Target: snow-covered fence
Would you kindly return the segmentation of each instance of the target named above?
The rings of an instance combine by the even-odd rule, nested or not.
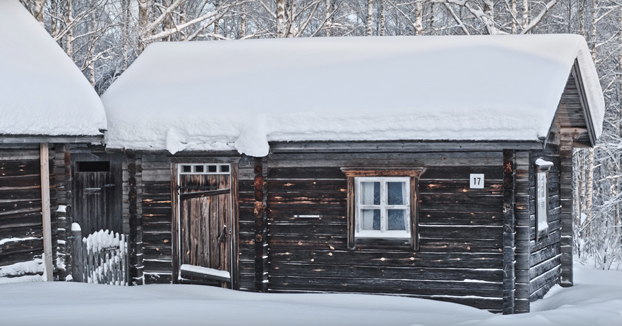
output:
[[[127,285],[127,243],[124,235],[107,230],[100,230],[81,239],[79,243],[79,253],[74,251],[75,257],[75,264],[80,267],[74,270],[76,280],[89,283],[116,285]]]

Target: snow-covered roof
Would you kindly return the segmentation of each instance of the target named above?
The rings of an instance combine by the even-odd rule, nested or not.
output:
[[[106,129],[106,116],[101,100],[83,75],[72,61],[43,28],[17,0],[0,0],[0,117],[0,135],[13,135],[74,136],[79,135],[90,136],[101,135],[100,129]]]
[[[325,141],[428,140],[488,141],[541,141],[547,135],[574,62],[578,60],[596,136],[600,136],[605,107],[598,77],[584,39],[575,35],[500,35],[492,36],[379,37],[280,39],[152,44],[102,97],[107,110],[109,126],[106,138],[109,147],[154,150],[168,149],[172,153],[184,150],[237,150],[252,157],[268,155],[270,141]]]

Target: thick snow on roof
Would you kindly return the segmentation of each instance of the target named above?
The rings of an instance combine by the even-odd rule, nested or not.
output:
[[[43,28],[17,0],[0,0],[0,117],[0,134],[27,135],[100,135],[99,129],[106,129],[106,115],[101,101],[86,79],[71,60]]]
[[[537,141],[547,135],[574,61],[578,59],[597,136],[601,132],[604,104],[598,78],[584,39],[575,35],[502,35],[496,36],[384,37],[282,39],[152,44],[102,97],[108,113],[109,130],[106,136],[108,147],[178,151],[235,149],[250,156],[266,156],[269,151],[268,141],[455,140]]]

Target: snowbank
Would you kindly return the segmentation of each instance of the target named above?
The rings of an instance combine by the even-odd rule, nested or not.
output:
[[[456,304],[429,300],[376,295],[338,294],[266,294],[235,291],[215,287],[184,285],[153,285],[133,287],[118,287],[79,283],[53,282],[21,284],[0,284],[0,325],[61,325],[74,324],[78,320],[94,325],[130,324],[135,325],[268,325],[272,326],[287,325],[381,325],[390,326],[394,325],[445,326],[449,325],[532,326],[553,326],[622,325],[622,272],[590,270],[575,266],[575,286],[571,288],[554,287],[544,299],[532,304],[532,313],[517,315],[497,315],[473,308]]]
[[[1,0],[0,5],[0,116],[0,134],[11,135],[101,135],[100,129],[107,129],[105,113],[101,101],[86,79],[71,60],[43,28],[17,0]]]
[[[596,132],[600,136],[604,112],[604,103],[597,75],[584,39],[575,35],[504,35],[497,36],[384,37],[279,39],[214,42],[157,43],[150,46],[102,97],[108,115],[109,127],[106,136],[108,147],[150,150],[234,150],[253,156],[268,155],[270,141],[476,140],[535,141],[546,136],[573,64],[578,59]]]

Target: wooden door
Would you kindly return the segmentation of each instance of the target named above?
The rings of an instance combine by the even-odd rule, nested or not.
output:
[[[102,229],[107,229],[116,232],[122,232],[122,220],[120,215],[115,212],[117,201],[116,199],[118,190],[116,184],[115,176],[110,167],[111,165],[109,161],[80,161],[76,163],[74,175],[74,219],[81,227],[83,236],[93,233]]]
[[[181,165],[179,179],[180,227],[180,256],[180,274],[183,279],[205,283],[216,281],[230,282],[231,262],[231,241],[230,237],[231,223],[231,205],[229,165],[194,165]]]

